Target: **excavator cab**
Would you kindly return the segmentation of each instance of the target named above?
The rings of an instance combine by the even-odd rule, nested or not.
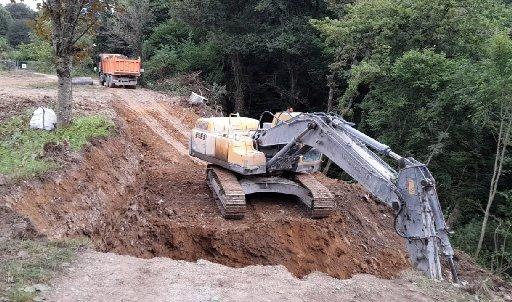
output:
[[[277,112],[274,116],[273,120],[272,121],[272,127],[274,127],[293,118],[303,113],[301,112],[293,112],[283,111],[281,112]]]
[[[315,149],[304,146],[300,144],[297,144],[297,152],[303,155],[298,155],[296,159],[291,166],[287,170],[299,173],[313,173],[319,171],[321,165],[322,159],[322,154]],[[283,123],[286,123],[293,118],[294,118],[304,113],[300,112],[296,112],[282,111],[275,114],[271,124],[267,129],[277,126]],[[310,150],[308,151],[300,150],[300,148],[306,148]]]
[[[190,142],[190,154],[204,160],[234,171],[243,174],[256,174],[265,173],[266,169],[266,161],[265,154],[255,149],[251,135],[254,132],[258,129],[258,120],[234,115],[236,116],[222,117],[201,118],[197,120],[195,128],[192,130]]]

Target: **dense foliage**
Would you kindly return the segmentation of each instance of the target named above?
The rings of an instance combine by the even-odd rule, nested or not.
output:
[[[28,22],[35,18],[36,13],[29,8],[26,4],[22,3],[10,3],[5,6],[5,9],[9,14],[12,19],[9,23],[7,32],[7,36],[10,44],[13,46],[17,46],[23,43],[30,43],[30,38],[29,36],[30,30]]]
[[[302,111],[327,111],[329,91],[335,95],[335,109],[362,130],[388,144],[398,153],[414,157],[427,164],[437,179],[439,192],[449,223],[455,230],[454,241],[456,246],[470,253],[476,252],[485,212],[489,220],[485,229],[479,261],[497,271],[511,273],[512,247],[506,240],[512,235],[512,186],[510,146],[512,127],[512,44],[511,35],[512,9],[510,1],[490,0],[354,0],[304,1],[282,0],[119,0],[104,2],[108,9],[98,14],[99,26],[95,36],[85,37],[77,53],[91,55],[92,44],[95,53],[108,52],[142,57],[145,70],[143,81],[153,87],[161,85],[168,78],[190,74],[198,75],[224,98],[222,104],[226,113],[237,112],[255,117],[265,110],[281,110],[289,106]],[[15,47],[14,55],[40,61],[51,60],[50,45],[33,35],[18,43],[9,36],[10,29],[18,20],[30,18],[20,6],[16,11],[0,8],[0,50]]]
[[[141,32],[148,32],[147,38],[143,39],[142,52],[136,51],[141,46],[134,43],[129,44],[131,56],[142,53],[145,59],[146,81],[156,81],[162,78],[195,71],[201,71],[203,79],[213,83],[225,85],[230,94],[225,106],[227,111],[237,111],[255,116],[267,109],[277,110],[289,106],[301,108],[321,109],[327,97],[326,78],[328,71],[328,57],[323,54],[323,42],[319,34],[309,23],[310,18],[320,18],[328,15],[327,5],[322,1],[304,1],[298,2],[289,0],[271,1],[235,1],[231,0],[213,1],[169,1],[151,0],[149,4],[153,18]],[[126,12],[122,11],[116,16],[120,21]]]
[[[469,252],[475,251],[493,174],[500,124],[507,125],[511,121],[512,100],[510,92],[512,45],[509,35],[512,15],[509,7],[495,0],[376,0],[356,2],[336,8],[337,19],[324,18],[311,23],[322,32],[329,50],[334,56],[331,66],[345,87],[340,99],[340,110],[358,123],[360,128],[391,146],[401,154],[411,155],[428,164],[437,179],[441,196],[450,221],[457,232],[454,239],[459,246]],[[491,218],[481,260],[497,269],[506,270],[510,263],[510,258],[497,264],[498,255],[507,259],[512,251],[512,247],[504,245],[510,233],[502,231],[511,227],[512,219],[510,208],[510,193],[496,195],[490,208]],[[512,179],[508,171],[512,165],[505,152],[504,165],[496,187],[502,192],[510,192]]]

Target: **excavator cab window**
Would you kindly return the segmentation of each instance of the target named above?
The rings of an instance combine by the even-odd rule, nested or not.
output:
[[[315,149],[311,149],[303,155],[303,161],[306,162],[311,162],[320,160],[322,155],[319,151]]]

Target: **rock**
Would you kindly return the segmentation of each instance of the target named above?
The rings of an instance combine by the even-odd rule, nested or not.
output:
[[[23,288],[23,291],[27,293],[34,293],[36,291],[34,287],[32,286],[27,286]]]
[[[36,291],[41,292],[47,291],[51,289],[51,287],[47,285],[43,284],[37,284],[33,285],[33,287]]]
[[[5,175],[1,174],[0,175],[0,186],[3,186],[7,184],[7,177]]]
[[[73,77],[72,80],[72,84],[75,85],[93,85],[93,81],[91,77]]]
[[[27,259],[29,257],[29,253],[27,251],[21,250],[17,253],[17,258],[23,259]]]

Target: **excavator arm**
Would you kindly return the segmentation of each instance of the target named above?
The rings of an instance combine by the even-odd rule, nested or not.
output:
[[[352,127],[352,124],[338,116],[321,113],[304,113],[270,128],[257,131],[253,137],[259,149],[279,148],[277,152],[267,161],[267,172],[287,169],[281,164],[289,162],[288,158],[297,156],[301,149],[305,152],[310,148],[297,148],[297,146],[308,146],[317,150],[331,160],[357,181],[383,203],[391,207],[396,211],[395,226],[397,233],[405,239],[411,261],[414,266],[432,279],[442,279],[442,274],[439,254],[443,253],[449,264],[454,282],[459,282],[453,261],[454,252],[449,241],[447,228],[436,191],[434,179],[426,166],[412,158],[404,158],[393,152],[390,147],[379,142]],[[395,159],[398,164],[398,171],[394,169],[375,153]]]

